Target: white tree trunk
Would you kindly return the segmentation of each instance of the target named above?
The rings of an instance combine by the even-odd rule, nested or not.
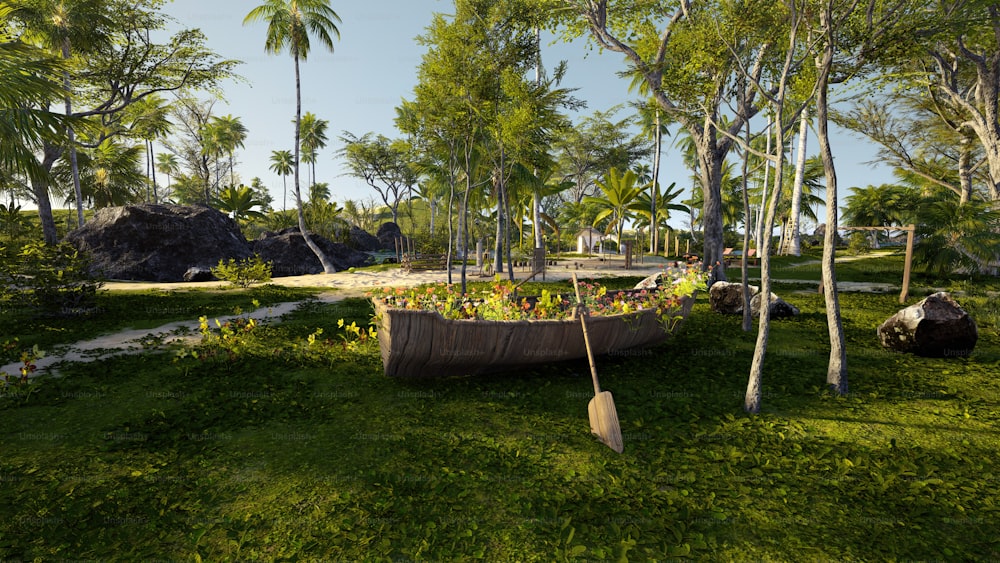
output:
[[[786,237],[786,255],[801,256],[800,222],[801,212],[801,203],[805,169],[808,126],[808,109],[803,109],[800,118],[799,140],[794,182],[793,184],[791,206],[789,218],[788,233]]]
[[[817,135],[826,178],[826,226],[821,270],[829,337],[831,347],[827,375],[827,384],[835,392],[845,395],[848,391],[848,381],[845,338],[842,322],[836,283],[835,260],[835,250],[838,222],[837,208],[838,188],[835,166],[829,141],[828,118],[828,89],[829,77],[833,64],[835,46],[833,42],[834,29],[832,30],[830,9],[828,4],[821,14],[821,25],[826,39],[823,52],[816,60],[819,73],[819,84],[817,94]]]

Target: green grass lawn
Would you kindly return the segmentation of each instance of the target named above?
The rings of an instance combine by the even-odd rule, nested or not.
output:
[[[970,284],[963,299],[979,322],[980,341],[970,358],[926,359],[886,352],[878,344],[874,327],[898,309],[897,295],[842,294],[852,392],[841,398],[824,391],[828,339],[821,295],[784,288],[781,296],[802,309],[800,317],[774,322],[764,373],[763,412],[752,417],[741,411],[755,336],[740,330],[740,318],[711,314],[704,293],[676,338],[653,350],[633,351],[597,360],[602,386],[613,392],[626,445],[618,456],[590,435],[586,406],[593,393],[586,361],[477,378],[401,381],[383,377],[377,348],[346,351],[336,321],[367,323],[371,309],[364,300],[310,305],[278,325],[261,326],[227,343],[64,366],[60,378],[44,378],[30,394],[11,388],[0,394],[0,559],[353,560],[423,561],[484,559],[494,561],[612,560],[811,561],[987,560],[1000,558],[1000,380],[1000,326],[995,305]],[[142,297],[113,294],[108,299],[139,300],[97,320],[109,327],[140,318]],[[91,333],[86,319],[35,322],[31,331],[64,330],[64,338]],[[250,307],[251,294],[229,291],[217,314]],[[0,340],[55,342],[4,324]],[[162,310],[188,307],[193,297],[187,293],[157,297]]]

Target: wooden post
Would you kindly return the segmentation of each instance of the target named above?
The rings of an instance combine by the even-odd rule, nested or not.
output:
[[[668,257],[669,249],[669,228],[665,230],[664,255],[665,258]]]
[[[908,293],[911,271],[911,265],[915,232],[915,225],[908,225],[905,229],[907,232],[907,243],[903,277],[902,288],[899,300],[900,304],[904,303],[908,297]]]
[[[676,258],[679,254],[679,238],[675,236],[675,248],[674,257]]]
[[[686,243],[686,254],[690,254],[690,240],[687,240]]]

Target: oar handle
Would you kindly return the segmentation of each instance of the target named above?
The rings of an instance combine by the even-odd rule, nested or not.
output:
[[[597,375],[596,366],[592,350],[590,344],[586,321],[587,310],[582,301],[579,290],[577,276],[575,272],[572,275],[577,301],[577,308],[581,323],[584,340],[589,362],[595,392],[595,396],[601,393],[599,382]]]

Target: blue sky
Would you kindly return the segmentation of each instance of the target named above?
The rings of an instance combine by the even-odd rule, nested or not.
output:
[[[341,38],[332,54],[316,44],[302,68],[303,111],[310,111],[328,122],[330,142],[317,161],[317,180],[329,183],[334,200],[378,198],[376,193],[361,181],[349,176],[337,154],[343,130],[359,135],[371,131],[391,137],[401,136],[394,128],[395,107],[405,98],[411,98],[423,49],[413,39],[424,32],[434,12],[450,12],[452,0],[370,0],[365,2],[332,0],[331,5],[341,18]],[[247,185],[252,177],[260,177],[270,189],[277,209],[281,207],[282,179],[269,170],[271,151],[293,148],[294,72],[290,55],[271,55],[264,53],[265,24],[242,25],[243,17],[260,2],[253,0],[173,0],[163,10],[182,26],[202,29],[210,47],[222,56],[245,62],[236,69],[246,80],[225,85],[224,100],[216,103],[214,114],[239,116],[249,132],[244,149],[237,153],[237,172]],[[636,99],[628,93],[627,82],[615,74],[626,67],[621,57],[614,53],[602,53],[582,43],[543,45],[543,64],[550,68],[563,59],[570,65],[563,86],[579,88],[575,95],[588,103],[585,115]],[[845,194],[849,187],[892,182],[889,170],[862,164],[874,158],[875,147],[856,136],[841,134],[834,140],[841,190]],[[682,167],[676,151],[666,141],[661,183],[690,186],[690,172]],[[810,139],[808,154],[816,154],[816,139]]]

